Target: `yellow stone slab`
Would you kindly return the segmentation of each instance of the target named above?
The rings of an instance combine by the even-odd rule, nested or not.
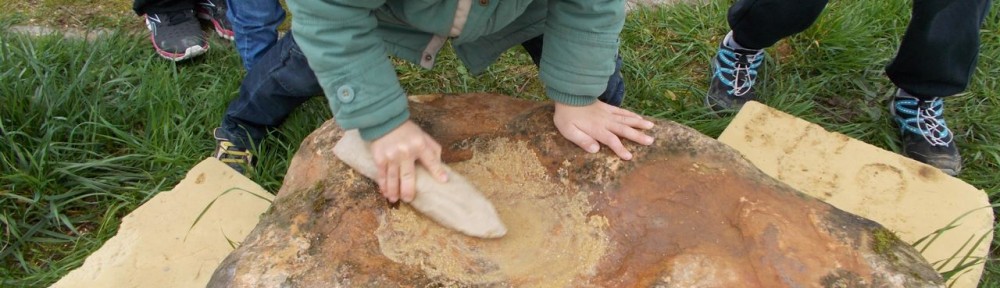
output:
[[[273,196],[255,183],[213,158],[209,158],[196,165],[173,190],[160,193],[123,218],[118,233],[84,261],[83,266],[74,270],[50,287],[205,287],[216,267],[233,249],[229,241],[241,242],[257,223],[261,214],[266,211]],[[194,221],[211,202],[215,201],[193,228]]]
[[[911,243],[944,227],[965,213],[972,211],[958,222],[959,226],[943,234],[921,254],[931,263],[944,263],[970,239],[971,241],[960,256],[971,249],[973,256],[986,257],[992,237],[994,216],[991,209],[985,192],[927,165],[834,132],[829,132],[819,126],[755,102],[750,102],[744,107],[718,139],[739,151],[750,161],[766,173],[806,193],[825,201],[838,208],[876,221],[896,233],[903,240]],[[980,263],[956,279],[954,287],[976,287],[984,267]],[[950,270],[960,260],[956,259],[938,271]],[[972,247],[984,234],[986,239],[979,245]]]

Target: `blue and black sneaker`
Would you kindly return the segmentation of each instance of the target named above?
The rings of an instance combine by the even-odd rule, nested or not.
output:
[[[713,73],[705,102],[715,112],[730,111],[728,112],[738,111],[746,102],[757,99],[754,87],[758,76],[758,72],[762,67],[765,55],[763,50],[739,49],[728,47],[723,40],[716,55],[712,60],[711,64]]]
[[[943,102],[941,98],[934,98],[927,100],[917,98],[898,88],[890,107],[891,112],[900,129],[904,155],[910,158],[938,168],[947,174],[954,176],[960,173],[962,166],[962,161],[957,147],[954,142],[954,135],[946,125],[943,115]]]

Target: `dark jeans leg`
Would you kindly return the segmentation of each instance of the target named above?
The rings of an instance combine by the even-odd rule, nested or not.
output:
[[[622,104],[625,94],[625,88],[624,81],[620,72],[622,64],[622,59],[620,55],[616,55],[616,64],[614,72],[609,78],[607,89],[597,98],[601,101],[614,106],[619,106]],[[521,44],[527,52],[536,66],[538,67],[541,59],[543,44],[543,34],[524,42]]]
[[[148,13],[158,13],[194,9],[195,7],[195,0],[134,0],[133,7],[134,12],[138,15],[142,15]]]
[[[311,97],[323,94],[314,73],[309,67],[305,57],[289,33],[263,54],[244,79],[241,85],[238,98],[230,103],[223,118],[221,130],[235,145],[246,148],[257,147],[270,129],[277,127],[298,107]]]
[[[825,7],[827,0],[740,0],[730,7],[728,14],[728,21],[733,33],[734,40],[746,49],[763,49],[771,46],[781,39],[803,31],[813,24]]]
[[[534,64],[535,64],[537,68],[540,64],[543,42],[543,34],[522,43],[522,46],[527,52],[531,58]]]
[[[625,86],[623,78],[621,74],[622,59],[620,55],[616,55],[616,64],[613,74],[610,76],[607,88],[598,98],[598,100],[617,107],[620,107],[625,97]]]
[[[980,43],[979,30],[989,10],[991,0],[914,0],[912,17],[895,58],[886,68],[887,75],[896,86],[917,97],[925,99],[948,96],[960,93],[966,89],[976,65]]]

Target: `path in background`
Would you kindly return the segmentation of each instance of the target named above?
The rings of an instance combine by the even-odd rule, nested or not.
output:
[[[60,34],[65,37],[73,39],[85,39],[88,41],[93,41],[99,37],[109,35],[112,33],[112,29],[102,28],[97,28],[88,30],[77,28],[66,28],[58,29],[45,26],[27,25],[17,25],[9,28],[12,32],[25,34],[37,37],[54,34]]]
[[[691,4],[696,3],[707,3],[707,0],[628,0],[626,6],[629,11],[633,9],[644,6],[661,6],[678,3],[687,3]]]

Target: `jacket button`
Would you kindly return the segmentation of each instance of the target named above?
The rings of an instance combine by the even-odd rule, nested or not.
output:
[[[484,6],[488,5],[489,4],[489,0],[480,0],[479,3]]]
[[[433,56],[429,54],[425,54],[424,56],[424,60],[427,61],[431,61],[433,60]]]
[[[354,98],[355,94],[353,90],[350,86],[344,85],[340,87],[339,87],[337,91],[337,96],[340,101],[344,103],[349,103],[353,101],[355,97]]]

